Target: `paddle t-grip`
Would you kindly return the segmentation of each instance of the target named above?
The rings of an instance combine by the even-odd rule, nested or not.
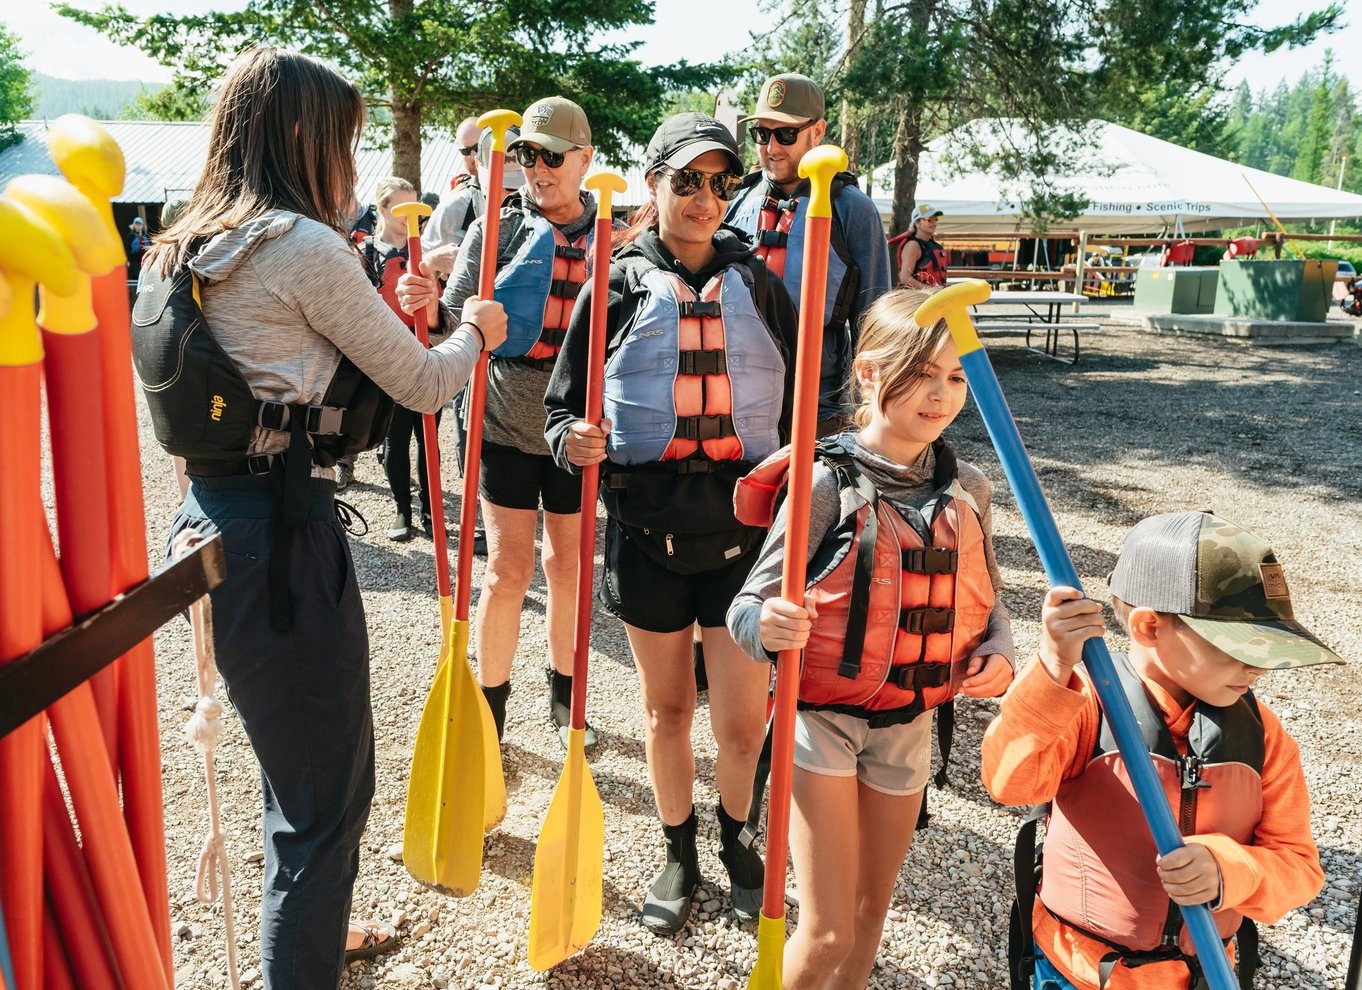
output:
[[[609,219],[612,215],[612,201],[615,193],[624,193],[627,189],[627,182],[622,176],[611,172],[600,172],[587,177],[583,183],[585,188],[595,193],[597,198],[596,219]]]
[[[520,114],[514,111],[505,109],[497,109],[485,113],[478,118],[477,127],[490,129],[492,136],[492,143],[491,150],[495,152],[504,152],[506,148],[506,132],[510,127],[518,126],[523,122]]]
[[[834,176],[848,167],[848,157],[841,148],[831,145],[823,145],[810,150],[801,158],[798,168],[798,176],[809,179],[811,191],[807,217],[832,217],[831,183]]]
[[[48,125],[48,149],[52,159],[62,173],[98,210],[121,249],[122,241],[115,226],[110,201],[122,192],[127,172],[123,152],[106,128],[94,120],[79,114],[66,114]],[[119,264],[124,263],[120,254]]]
[[[959,355],[978,349],[981,345],[968,312],[969,307],[983,302],[991,296],[991,287],[983,280],[965,280],[951,285],[936,292],[915,311],[915,322],[922,327],[929,327],[944,318],[955,342]]]

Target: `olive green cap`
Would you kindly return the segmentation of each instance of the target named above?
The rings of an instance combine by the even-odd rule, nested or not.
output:
[[[822,118],[825,114],[825,99],[821,88],[809,77],[796,73],[784,73],[769,78],[763,86],[753,113],[739,120],[740,124],[759,119],[766,119],[796,125]]]

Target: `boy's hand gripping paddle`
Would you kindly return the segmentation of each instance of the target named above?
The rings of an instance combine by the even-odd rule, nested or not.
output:
[[[1081,590],[1080,579],[1062,540],[993,369],[966,309],[988,298],[991,288],[982,281],[965,281],[939,291],[917,309],[915,320],[921,326],[929,326],[944,318],[954,340],[963,370],[1051,585],[1065,585]],[[1183,847],[1182,837],[1130,707],[1120,686],[1108,649],[1103,638],[1092,638],[1083,645],[1083,659],[1132,780],[1136,796],[1161,856]],[[1237,985],[1208,907],[1202,905],[1180,907],[1211,990],[1234,990]]]
[[[787,525],[782,580],[782,598],[802,608],[805,598],[809,511],[826,297],[826,279],[832,219],[831,182],[836,173],[847,168],[847,155],[839,148],[825,144],[806,153],[799,164],[799,175],[810,180],[810,201],[806,220],[796,362],[791,461],[789,466]],[[764,894],[758,929],[758,959],[748,983],[749,990],[777,990],[781,989],[785,938],[785,886],[793,760],[793,737],[800,671],[800,650],[780,652],[777,663]]]
[[[535,971],[546,971],[582,949],[593,939],[601,921],[603,885],[603,808],[586,761],[584,746],[585,710],[592,596],[599,464],[583,467],[579,556],[576,591],[572,702],[566,763],[542,826],[535,854],[529,934],[528,960]],[[589,359],[585,421],[598,424],[602,415],[607,302],[613,221],[611,211],[612,195],[628,188],[622,176],[606,172],[590,176],[583,184],[597,194],[597,210],[593,237]]]

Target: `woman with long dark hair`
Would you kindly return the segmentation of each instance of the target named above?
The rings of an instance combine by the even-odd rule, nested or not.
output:
[[[376,923],[347,929],[360,843],[374,788],[374,744],[369,693],[369,649],[365,618],[347,540],[335,512],[334,454],[351,440],[355,407],[331,405],[331,383],[354,369],[405,408],[434,413],[463,386],[482,349],[499,345],[506,323],[499,303],[469,299],[459,319],[439,309],[434,292],[407,293],[408,311],[425,307],[433,325],[459,326],[446,343],[427,351],[370,284],[346,234],[345,210],[353,195],[353,156],[365,114],[358,88],[314,58],[268,46],[244,51],[228,70],[209,120],[212,128],[208,157],[190,203],[173,225],[159,235],[146,263],[140,294],[168,293],[187,268],[195,277],[208,332],[229,361],[211,372],[230,377],[229,364],[248,386],[258,418],[246,451],[217,451],[199,444],[188,455],[189,491],[172,524],[172,538],[188,530],[223,536],[229,576],[212,594],[217,663],[262,769],[265,853],[260,948],[265,987],[276,989],[338,987],[343,961],[392,948],[397,933]],[[169,391],[147,395],[154,415],[169,413]],[[154,347],[152,337],[135,329],[135,346]]]

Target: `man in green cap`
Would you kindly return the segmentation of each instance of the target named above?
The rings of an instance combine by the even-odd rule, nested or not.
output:
[[[555,465],[544,437],[546,415],[543,396],[577,296],[585,280],[595,213],[595,199],[580,187],[593,157],[591,127],[581,107],[564,97],[550,97],[533,102],[524,112],[521,130],[507,142],[507,164],[523,168],[524,184],[501,203],[495,296],[508,312],[508,337],[489,360],[479,491],[489,553],[473,632],[480,680],[501,736],[504,729],[511,666],[518,644],[521,610],[535,570],[535,539],[541,507],[544,525],[541,563],[547,580],[548,672],[549,714],[565,749],[570,708],[575,587],[579,546],[580,478]],[[480,216],[469,226],[443,298],[456,306],[478,291],[484,223]],[[595,731],[587,726],[587,747],[595,745]]]
[[[793,72],[772,76],[764,84],[754,112],[738,122],[749,124],[749,134],[756,145],[761,170],[748,175],[741,190],[731,201],[725,221],[750,235],[771,272],[782,278],[797,305],[801,294],[804,233],[810,184],[797,174],[802,155],[822,143],[826,129],[824,94],[811,78]],[[833,222],[828,267],[824,334],[819,394],[818,436],[839,432],[850,423],[851,404],[847,386],[861,314],[892,285],[889,254],[882,222],[872,200],[857,188],[855,176],[842,172],[832,182]]]

